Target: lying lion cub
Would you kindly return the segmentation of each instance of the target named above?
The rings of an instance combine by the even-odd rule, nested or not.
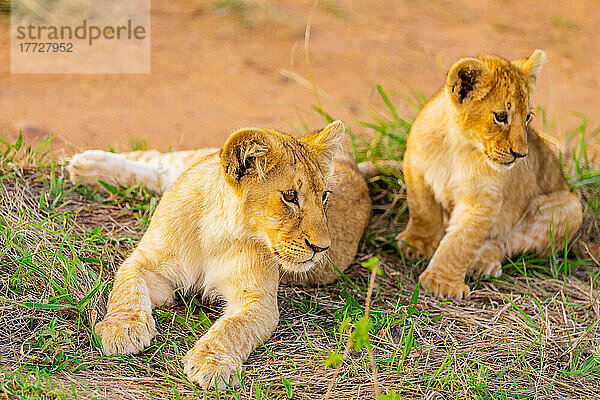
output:
[[[101,338],[105,354],[136,353],[149,345],[156,332],[151,308],[171,303],[177,288],[201,291],[207,296],[225,299],[226,307],[224,313],[184,357],[184,369],[189,379],[205,387],[220,387],[237,383],[236,371],[259,344],[270,337],[278,322],[277,289],[279,281],[279,266],[307,283],[327,283],[336,278],[329,260],[343,271],[354,258],[360,238],[369,221],[371,207],[366,183],[353,160],[339,152],[345,126],[338,120],[322,130],[298,139],[274,130],[248,128],[233,133],[221,150],[159,154],[155,152],[118,154],[90,150],[72,158],[69,168],[71,179],[77,183],[95,183],[99,178],[126,185],[143,181],[159,192],[168,186],[140,243],[117,272],[104,320],[96,325],[96,331]],[[173,183],[174,179],[193,162],[197,162]]]
[[[420,279],[421,284],[435,295],[457,299],[468,296],[470,291],[464,280],[466,274],[482,274],[500,276],[503,258],[527,252],[547,255],[553,250],[559,252],[574,236],[582,222],[582,206],[578,196],[570,192],[554,153],[539,133],[529,126],[533,116],[530,98],[545,58],[544,51],[536,50],[528,60],[507,61],[498,57],[486,55],[459,60],[449,71],[446,85],[421,111],[411,128],[404,160],[404,172],[410,216],[407,228],[399,236],[398,245],[406,256],[420,260],[431,259]]]

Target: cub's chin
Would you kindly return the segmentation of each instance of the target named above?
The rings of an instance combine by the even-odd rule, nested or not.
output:
[[[287,273],[305,273],[309,271],[315,266],[315,262],[313,261],[308,261],[306,262],[294,263],[284,262],[280,262],[283,271]]]
[[[324,253],[314,255],[311,259],[303,261],[291,262],[287,260],[283,260],[275,253],[275,258],[280,265],[283,272],[297,274],[306,273],[313,269],[317,263],[321,261],[324,257]]]
[[[519,160],[516,160],[508,163],[504,163],[492,160],[486,157],[486,161],[489,166],[493,169],[499,172],[504,172],[508,171],[514,167]]]

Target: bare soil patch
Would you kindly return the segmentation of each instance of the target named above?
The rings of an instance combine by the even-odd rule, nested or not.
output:
[[[0,128],[13,133],[22,121],[65,139],[67,152],[89,148],[128,150],[134,138],[160,150],[219,146],[231,131],[242,126],[271,126],[290,131],[298,131],[323,125],[322,119],[310,107],[317,102],[310,88],[303,83],[308,77],[303,48],[304,31],[312,1],[186,1],[154,2],[152,21],[152,74],[146,75],[10,75],[7,18],[0,21]],[[564,138],[566,131],[580,122],[574,113],[587,114],[592,122],[599,122],[600,56],[600,14],[595,3],[583,0],[564,2],[542,2],[531,0],[440,2],[436,1],[354,0],[340,2],[320,1],[314,16],[310,45],[315,81],[322,90],[321,102],[324,109],[337,118],[350,122],[367,118],[369,110],[382,105],[373,88],[379,82],[409,118],[415,113],[405,100],[412,90],[419,90],[428,98],[443,84],[445,71],[460,57],[488,52],[511,58],[527,57],[536,47],[546,49],[549,61],[543,71],[535,103],[543,106],[557,122],[556,136]]]

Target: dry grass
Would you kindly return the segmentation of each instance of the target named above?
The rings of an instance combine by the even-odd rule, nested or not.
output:
[[[139,189],[104,195],[86,188],[73,188],[64,180],[63,169],[47,160],[42,167],[24,167],[6,155],[0,162],[0,343],[1,390],[6,398],[118,398],[147,399],[184,398],[323,399],[352,329],[363,315],[370,271],[360,264],[375,256],[382,273],[377,276],[370,306],[369,342],[374,356],[382,399],[514,399],[591,399],[600,397],[600,316],[598,266],[594,261],[559,254],[544,260],[528,256],[506,262],[502,278],[471,280],[472,299],[455,303],[440,301],[414,290],[424,265],[406,263],[396,251],[393,238],[406,224],[407,213],[403,183],[391,177],[378,177],[370,182],[375,212],[354,264],[336,285],[317,288],[286,286],[279,289],[281,321],[273,337],[251,355],[246,364],[242,389],[205,393],[188,383],[182,372],[181,357],[219,315],[220,304],[204,305],[194,296],[182,294],[175,306],[154,311],[159,335],[141,355],[103,357],[92,325],[102,317],[113,273],[139,239],[157,200]],[[330,399],[373,399],[374,389],[369,354],[366,347],[360,351],[350,350],[340,369]],[[588,168],[570,180],[586,202],[586,216],[582,236],[598,239],[599,189]],[[380,134],[357,155],[374,159],[393,142],[401,143],[407,126],[379,119]]]

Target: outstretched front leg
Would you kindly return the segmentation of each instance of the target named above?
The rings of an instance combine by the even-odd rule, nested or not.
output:
[[[132,254],[121,266],[116,275],[114,285],[109,297],[105,319],[95,325],[95,330],[101,339],[104,353],[108,355],[117,354],[134,354],[139,352],[149,345],[152,339],[156,334],[155,323],[152,316],[152,308],[162,305],[172,300],[173,294],[170,282],[159,274],[146,269],[150,264],[148,256],[137,248]]]
[[[225,312],[197,342],[193,348],[189,350],[184,359],[184,371],[190,381],[197,383],[205,388],[216,388],[221,389],[229,385],[235,386],[239,384],[238,378],[243,364],[247,359],[251,352],[270,337],[278,324],[279,318],[277,302],[278,271],[276,268],[268,273],[262,274],[257,272],[255,276],[237,276],[237,279],[227,279],[228,288],[223,292],[227,304]],[[253,267],[247,270],[252,271]]]

